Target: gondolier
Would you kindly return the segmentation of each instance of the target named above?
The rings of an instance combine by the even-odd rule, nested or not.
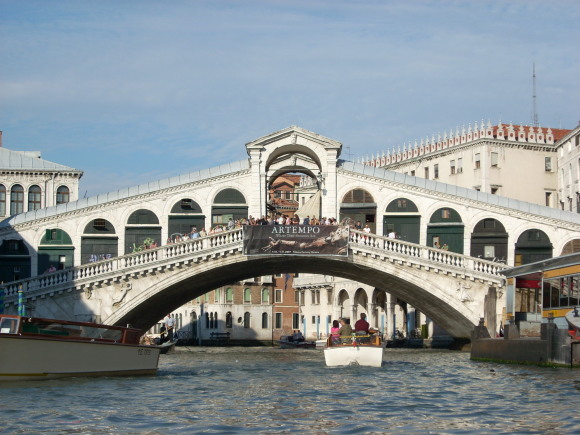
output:
[[[167,331],[168,339],[169,342],[173,342],[174,334],[175,319],[168,314],[165,320],[165,326]]]

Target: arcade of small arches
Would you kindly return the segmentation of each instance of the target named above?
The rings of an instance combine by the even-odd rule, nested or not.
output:
[[[92,218],[84,223],[82,231],[72,227],[68,232],[66,223],[43,231],[36,247],[29,246],[22,240],[5,239],[0,247],[0,257],[5,265],[0,270],[0,281],[8,282],[42,274],[49,270],[57,270],[132,253],[146,248],[172,242],[175,235],[189,234],[194,226],[199,230],[225,224],[231,219],[240,221],[248,218],[248,206],[245,196],[236,188],[224,188],[217,193],[209,206],[202,206],[190,197],[174,200],[169,210],[139,209],[133,211],[123,220],[122,216],[114,220],[114,216]],[[403,197],[390,201],[382,215],[382,227],[377,223],[377,205],[372,195],[364,189],[355,188],[348,191],[341,200],[339,220],[350,219],[351,225],[363,227],[367,224],[373,233],[393,236],[404,241],[438,247],[462,254],[467,250],[469,255],[493,261],[508,263],[509,255],[513,252],[513,265],[520,265],[553,257],[553,246],[548,235],[540,229],[528,229],[517,235],[509,235],[500,219],[484,218],[468,229],[459,213],[451,207],[441,207],[427,216],[426,229],[422,227],[425,217],[413,200]],[[160,216],[165,213],[167,225],[162,225]],[[512,249],[509,245],[510,241],[516,239]],[[119,234],[118,227],[124,227],[124,231]]]

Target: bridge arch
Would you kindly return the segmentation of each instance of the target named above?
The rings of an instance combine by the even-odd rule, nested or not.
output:
[[[189,301],[213,289],[226,285],[230,282],[242,281],[253,277],[279,273],[291,272],[325,274],[358,281],[389,293],[395,297],[404,300],[415,307],[449,332],[452,336],[468,338],[473,326],[479,321],[480,313],[474,312],[466,305],[469,301],[454,297],[455,289],[449,289],[449,282],[433,280],[429,281],[429,288],[425,288],[425,277],[412,268],[402,268],[389,262],[357,255],[347,259],[328,257],[301,257],[275,256],[264,258],[246,257],[241,255],[227,255],[216,262],[203,262],[191,267],[185,267],[175,270],[170,274],[156,274],[154,278],[147,286],[129,297],[117,308],[111,311],[101,320],[110,324],[124,324],[129,323],[139,328],[148,329],[167,313]],[[356,294],[351,296],[342,288],[337,297],[338,307],[343,306],[343,315],[351,315],[353,306],[356,302]],[[347,311],[347,303],[352,304]]]

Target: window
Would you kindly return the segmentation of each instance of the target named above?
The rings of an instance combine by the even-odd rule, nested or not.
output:
[[[243,325],[245,329],[250,328],[251,324],[251,316],[249,312],[245,312],[244,314]]]
[[[244,291],[244,300],[243,298],[244,303],[251,303],[251,289],[249,288],[245,288]]]
[[[275,329],[282,329],[282,314],[281,312],[277,312],[276,314],[275,312]]]
[[[227,288],[226,291],[226,303],[232,303],[233,301],[233,292],[232,288]]]
[[[545,205],[549,207],[552,206],[552,192],[545,192]]]
[[[102,229],[106,228],[106,223],[105,219],[95,219],[93,222],[94,229],[95,228],[102,228]]]
[[[263,312],[262,315],[262,327],[263,329],[267,329],[268,327],[268,314],[265,312]]]
[[[20,185],[14,185],[11,190],[11,205],[10,214],[13,215],[18,214],[23,212],[24,204],[24,188]]]
[[[278,303],[282,303],[282,290],[280,289],[275,289],[275,302]]]
[[[300,291],[295,291],[295,295],[293,296],[295,296],[294,301],[296,304],[300,305]]]
[[[495,258],[495,245],[485,245],[484,248],[484,258]]]
[[[497,194],[497,193],[499,189],[498,187],[491,187],[491,194]]]
[[[293,313],[292,316],[292,329],[300,329],[300,318],[298,313]]]
[[[545,171],[548,172],[552,172],[552,158],[550,157],[545,157]]]
[[[407,207],[407,200],[405,199],[398,199],[397,202],[397,208],[400,209],[406,209]]]
[[[429,179],[429,167],[425,167],[424,170],[424,174],[425,174],[424,178],[427,179]]]
[[[216,289],[214,292],[214,303],[219,303],[220,301],[220,295],[221,289]]]
[[[411,175],[410,173],[411,176],[415,176],[416,173],[415,170],[411,170]]]
[[[29,188],[28,195],[28,211],[30,211],[37,210],[41,208],[41,190],[39,186],[35,185]]]
[[[0,184],[0,216],[5,216],[6,214],[6,190],[5,186]]]
[[[312,316],[311,321],[311,322],[314,326],[316,323],[316,316]]]
[[[441,210],[441,215],[442,219],[449,219],[451,216],[450,209],[445,208]]]
[[[204,295],[204,299],[205,303],[209,303],[209,293],[207,293]]]
[[[434,164],[434,179],[438,179],[439,177],[439,166],[438,164]]]
[[[457,173],[462,173],[462,158],[458,158],[457,161]]]
[[[226,314],[226,323],[225,327],[228,328],[232,328],[232,321],[233,317],[231,312],[229,310]]]
[[[56,204],[64,204],[69,202],[70,200],[70,192],[67,186],[61,186],[57,189],[56,200]]]
[[[497,167],[498,165],[498,161],[499,157],[497,152],[491,152],[491,166],[493,167]]]
[[[480,153],[476,153],[474,158],[475,162],[475,168],[478,169],[481,167],[481,162]]]
[[[269,293],[268,289],[264,288],[262,290],[262,303],[264,304],[268,304],[269,302]]]
[[[450,163],[450,172],[451,174],[455,174],[456,173],[455,160],[451,160]]]

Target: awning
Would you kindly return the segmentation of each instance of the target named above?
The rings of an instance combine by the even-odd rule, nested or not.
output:
[[[320,212],[320,206],[321,192],[319,189],[315,194],[310,197],[299,209],[294,212],[294,215],[297,215],[300,219],[304,219],[307,216],[312,217],[316,217],[320,218],[319,214]]]

